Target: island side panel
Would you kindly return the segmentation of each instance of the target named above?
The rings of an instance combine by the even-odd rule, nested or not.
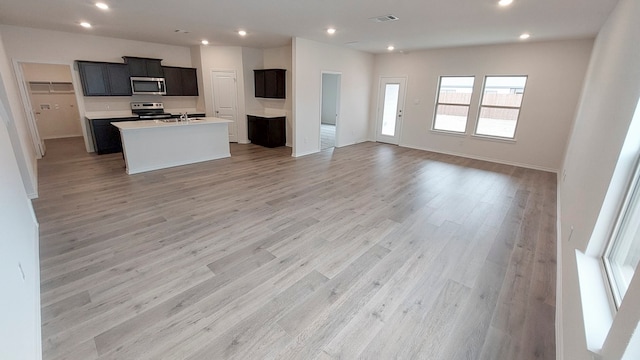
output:
[[[227,123],[211,123],[194,126],[163,126],[135,129],[120,129],[122,139],[124,155],[128,174],[132,174],[223,158],[230,157],[230,152]]]

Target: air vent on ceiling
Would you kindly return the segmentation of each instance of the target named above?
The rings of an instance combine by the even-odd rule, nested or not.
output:
[[[381,16],[375,17],[368,19],[375,22],[386,22],[399,20],[400,19],[396,16],[392,15],[385,15]]]

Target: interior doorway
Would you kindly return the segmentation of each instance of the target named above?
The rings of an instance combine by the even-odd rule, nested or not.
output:
[[[324,150],[335,147],[337,142],[337,129],[339,116],[341,73],[329,72],[322,72],[321,87],[322,85],[321,98],[321,111],[320,138],[321,150]]]
[[[40,156],[44,156],[46,151],[45,140],[78,137],[84,136],[78,107],[77,98],[73,84],[71,66],[64,64],[51,64],[18,62],[19,77],[22,81],[21,87],[23,101],[33,139]]]

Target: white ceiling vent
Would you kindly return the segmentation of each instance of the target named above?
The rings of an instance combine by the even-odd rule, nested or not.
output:
[[[387,22],[399,20],[400,19],[396,16],[392,15],[385,15],[381,16],[375,17],[368,19],[375,22]]]

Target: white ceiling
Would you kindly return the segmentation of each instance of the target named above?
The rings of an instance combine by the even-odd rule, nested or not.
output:
[[[519,41],[518,36],[524,32],[532,33],[529,41],[592,37],[597,33],[618,0],[514,0],[513,4],[505,8],[498,7],[496,0],[221,0],[102,0],[111,7],[108,11],[100,11],[91,0],[3,0],[0,4],[0,23],[6,24],[186,46],[198,45],[201,39],[208,39],[211,45],[232,45],[263,48],[281,46],[289,43],[292,37],[299,37],[348,47],[374,53],[386,52],[386,47],[391,44],[399,51],[467,45],[493,44]],[[400,19],[394,22],[374,23],[369,18],[392,13]],[[93,29],[84,29],[78,25],[82,20],[94,24]],[[329,27],[335,27],[337,31],[332,37],[324,31]],[[242,39],[236,32],[241,28],[249,34]],[[185,30],[190,33],[175,33],[176,29]]]

